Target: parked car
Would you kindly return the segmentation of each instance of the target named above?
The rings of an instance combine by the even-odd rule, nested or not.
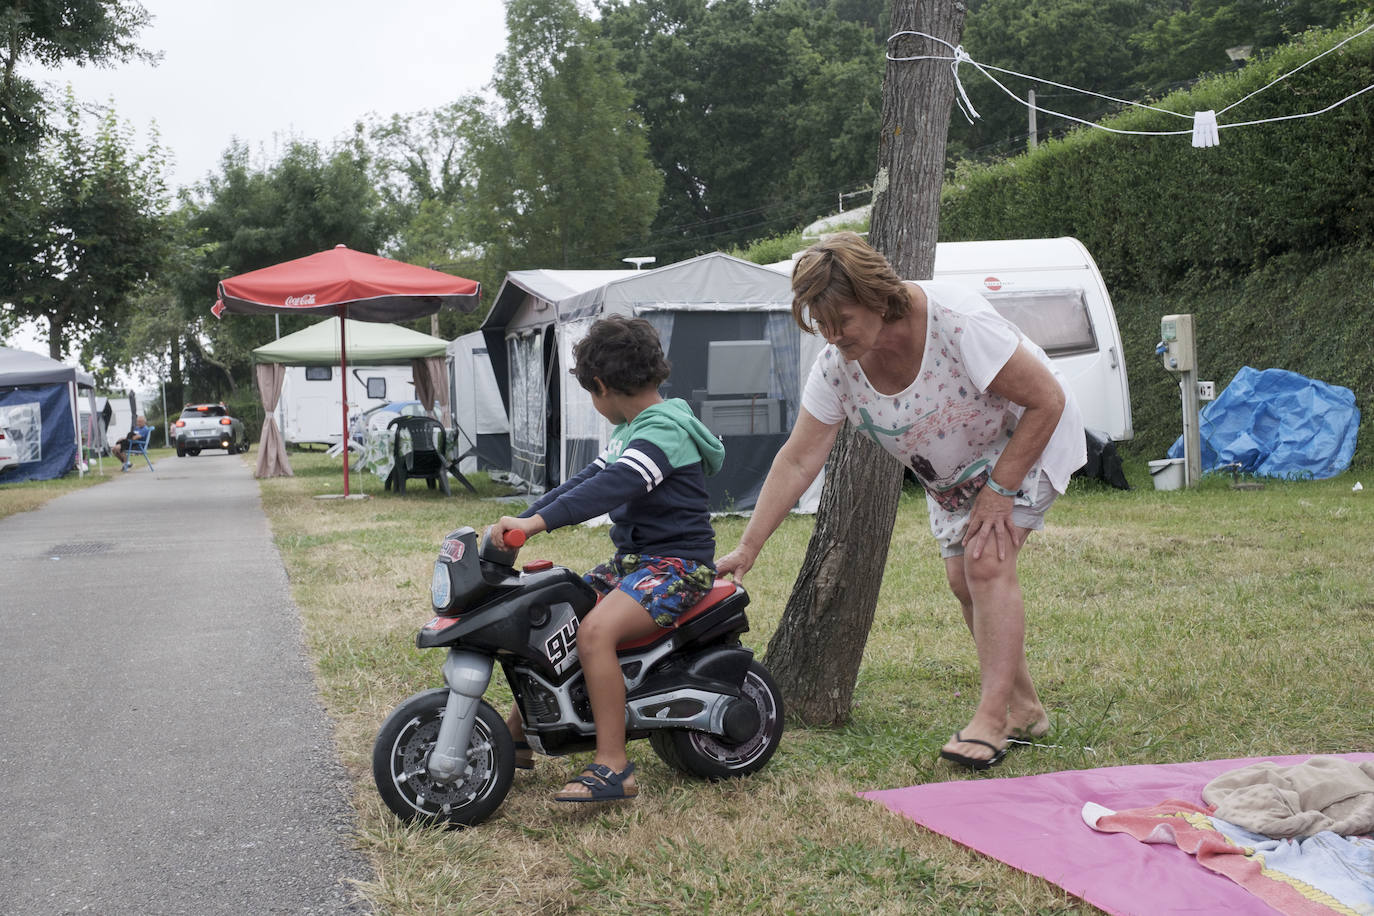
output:
[[[354,438],[364,439],[368,433],[386,429],[390,421],[400,415],[424,415],[425,411],[419,401],[415,400],[389,402],[369,409],[356,418],[352,431]]]
[[[224,449],[230,454],[249,451],[249,444],[244,425],[240,419],[230,416],[223,404],[193,404],[185,406],[173,427],[173,436],[178,457],[195,456],[204,448]]]
[[[5,427],[0,426],[0,474],[20,463],[18,446],[17,442]]]

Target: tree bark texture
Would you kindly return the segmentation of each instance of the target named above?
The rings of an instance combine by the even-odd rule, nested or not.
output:
[[[878,175],[875,180],[869,242],[886,256],[899,275],[911,279],[930,279],[933,270],[948,128],[955,91],[953,73],[948,60],[888,61],[885,75]],[[919,4],[914,0],[894,0],[892,31],[919,31],[958,46],[967,9],[963,0],[936,0]],[[888,57],[952,57],[950,48],[924,37],[903,36],[888,42]]]
[[[876,608],[901,486],[902,468],[867,436],[856,435],[852,426],[846,422],[831,453],[812,537],[779,625],[766,650],[767,665],[781,688],[790,718],[805,725],[838,725],[848,720],[859,667]]]
[[[868,436],[858,435],[846,422],[828,459],[826,479],[811,540],[784,613],[766,652],[768,664],[783,693],[792,719],[807,725],[837,725],[847,722],[867,636],[873,622],[901,488],[903,469]],[[933,269],[947,130],[954,93],[953,74],[947,61],[888,62],[884,80],[883,122],[869,240],[906,278],[929,279]],[[920,31],[958,45],[967,6],[960,0],[893,0],[892,31]],[[907,36],[889,42],[889,57],[928,56],[951,57],[949,49],[929,39]]]

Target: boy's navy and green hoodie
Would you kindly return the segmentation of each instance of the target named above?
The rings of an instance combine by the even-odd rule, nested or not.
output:
[[[715,541],[709,515],[705,477],[721,469],[725,448],[682,399],[669,399],[648,407],[629,422],[615,426],[606,449],[582,471],[536,501],[521,517],[541,516],[549,531],[609,513],[613,525],[610,534],[617,553],[678,558],[713,564]]]

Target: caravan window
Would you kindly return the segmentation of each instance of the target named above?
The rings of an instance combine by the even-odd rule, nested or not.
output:
[[[306,367],[305,372],[305,377],[307,381],[332,381],[332,367],[323,366],[321,367]]]
[[[366,381],[367,398],[377,400],[386,400],[386,379],[383,377],[368,377]]]
[[[1016,324],[1020,330],[1051,357],[1097,352],[1098,346],[1083,291],[1075,289],[997,293],[984,293],[985,297],[1001,315]]]

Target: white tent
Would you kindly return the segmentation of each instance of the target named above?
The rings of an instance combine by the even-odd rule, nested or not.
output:
[[[475,470],[506,469],[510,468],[510,425],[503,407],[500,391],[489,359],[485,340],[481,332],[471,332],[447,344],[448,380],[456,434],[460,441],[460,455],[464,455],[458,467],[464,474]]]
[[[0,346],[0,422],[20,447],[20,464],[5,473],[4,482],[58,478],[76,466],[84,474],[85,467],[80,448],[82,438],[79,423],[78,401],[79,391],[86,391],[87,412],[94,414],[93,379],[89,373],[36,353]]]
[[[727,455],[721,472],[708,480],[713,509],[751,508],[773,458],[795,420],[800,401],[802,335],[792,319],[790,280],[776,271],[721,253],[713,253],[645,271],[519,271],[508,274],[481,329],[510,422],[511,471],[537,490],[552,486],[590,462],[606,443],[609,427],[593,408],[589,396],[568,376],[573,347],[595,319],[610,315],[635,315],[650,321],[658,330],[673,368],[663,396],[684,398],[724,441]]]
[[[443,383],[446,340],[392,324],[348,319],[343,327],[348,339],[348,365],[353,366],[407,365],[411,367],[415,394],[423,405],[438,404],[441,422],[447,419],[448,388]],[[332,317],[252,350],[254,364],[283,366],[268,384],[276,387],[271,393],[268,422],[264,423],[260,443],[257,476],[277,476],[281,473],[291,474],[283,439],[275,417],[287,366],[312,366],[337,367],[341,365],[340,318]],[[340,389],[339,399],[331,402],[340,419],[340,440],[344,433],[342,393]],[[264,374],[257,375],[260,390],[264,385]]]

